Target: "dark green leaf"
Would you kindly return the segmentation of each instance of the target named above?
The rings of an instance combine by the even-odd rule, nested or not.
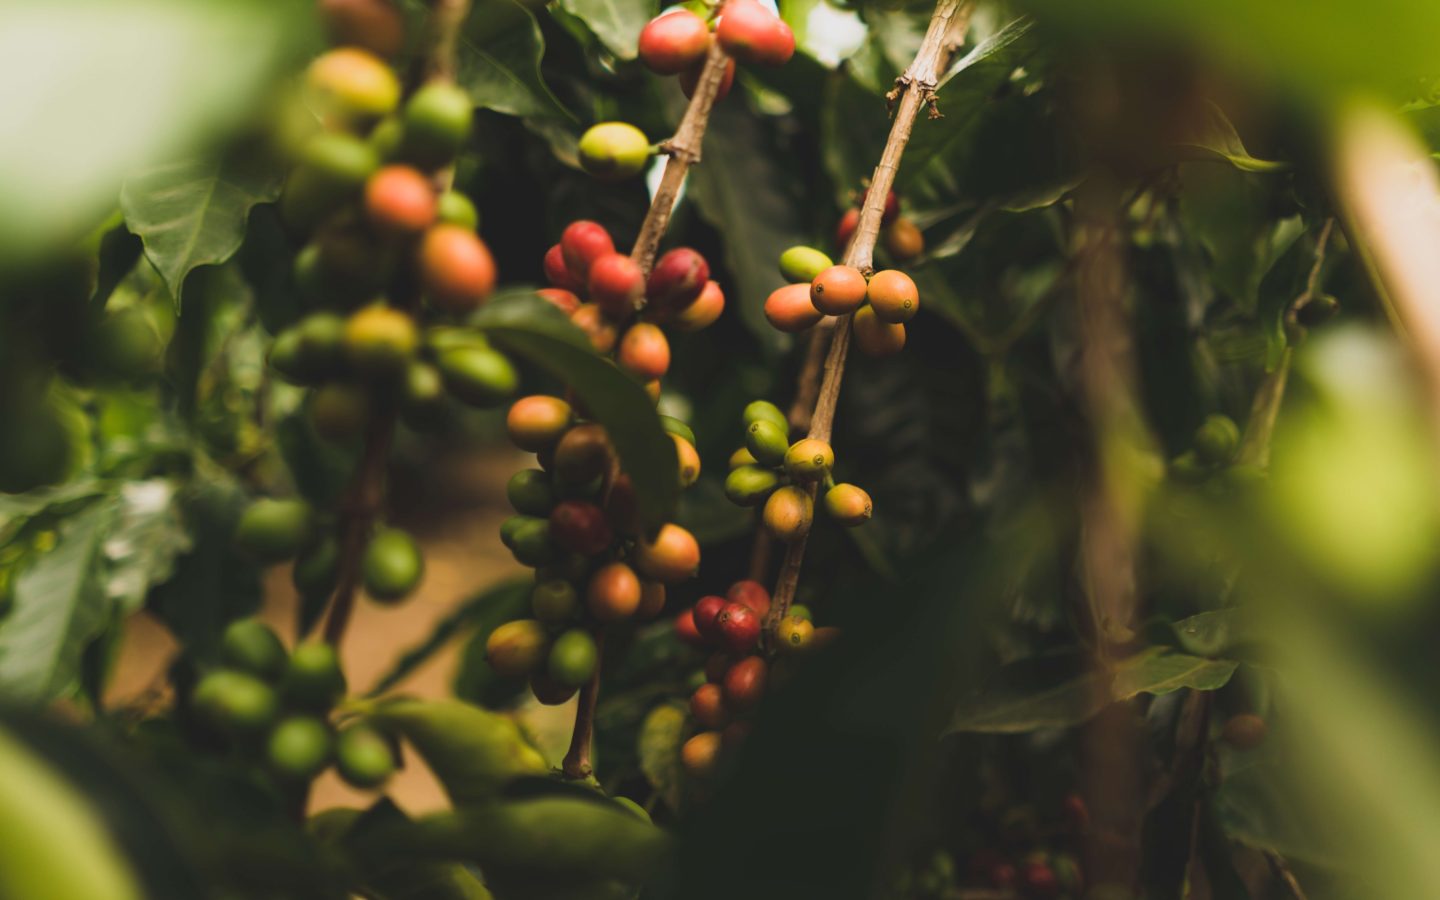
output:
[[[645,25],[658,12],[659,4],[654,0],[560,0],[561,8],[584,22],[615,56],[626,60],[636,57],[638,36]]]
[[[542,78],[540,65],[545,49],[544,40],[532,12],[514,0],[478,0],[459,44],[457,81],[468,90],[476,107],[515,116],[558,117],[574,120],[574,116],[560,104]]]
[[[90,299],[91,304],[102,308],[121,281],[131,272],[143,253],[143,242],[121,224],[107,232],[101,239],[99,249],[99,264],[95,288]]]
[[[679,767],[679,753],[686,721],[685,712],[677,705],[665,704],[656,707],[645,717],[637,739],[640,767],[651,787],[673,811],[679,809],[682,776]]]

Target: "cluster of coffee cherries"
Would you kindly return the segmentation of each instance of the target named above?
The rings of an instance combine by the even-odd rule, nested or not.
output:
[[[336,527],[304,500],[297,498],[261,498],[251,503],[241,515],[234,536],[236,544],[249,556],[261,563],[272,564],[294,559],[292,578],[297,590],[303,597],[316,599],[328,596],[336,589],[340,564],[341,546]],[[424,575],[424,560],[418,545],[409,534],[397,527],[376,526],[369,537],[360,562],[362,583],[368,596],[377,603],[392,605],[402,601],[414,592]]]
[[[491,668],[504,677],[528,677],[534,694],[545,705],[567,701],[592,675],[599,659],[595,636],[601,627],[659,616],[666,602],[666,586],[692,577],[699,568],[700,545],[688,530],[669,522],[652,535],[645,534],[638,519],[634,487],[628,475],[620,473],[604,426],[577,419],[572,405],[557,396],[535,395],[518,399],[506,416],[510,439],[521,449],[536,453],[539,468],[521,470],[509,480],[506,493],[517,514],[502,523],[501,538],[519,562],[536,570],[531,598],[533,617],[509,622],[495,629],[487,639],[486,652]],[[699,473],[699,457],[687,426],[667,418],[680,461],[682,487],[693,484]]]
[[[220,649],[220,665],[199,679],[187,701],[196,722],[230,749],[256,761],[283,788],[303,787],[333,763],[343,780],[356,787],[370,789],[382,786],[396,768],[396,749],[390,738],[363,722],[337,729],[332,723],[335,707],[345,694],[346,681],[334,649],[326,643],[301,643],[289,653],[270,627],[252,618],[233,622],[224,633]]]
[[[702,254],[685,247],[669,250],[657,260],[648,279],[640,265],[628,255],[618,252],[609,231],[595,221],[581,220],[567,225],[558,243],[550,247],[544,258],[544,270],[551,287],[539,289],[538,294],[569,315],[573,323],[586,332],[596,353],[613,355],[618,366],[641,380],[658,400],[659,382],[671,363],[670,347],[661,325],[685,331],[701,330],[717,320],[726,303],[719,285],[710,278],[710,269]]]
[[[892,190],[887,193],[882,215],[880,244],[895,263],[905,263],[918,258],[924,253],[925,242],[923,233],[916,224],[902,213],[899,196]],[[868,192],[862,192],[857,196],[856,204],[845,212],[837,225],[835,237],[836,247],[843,252],[858,228],[863,203]]]
[[[717,97],[722,98],[730,91],[735,75],[736,61],[752,64],[779,66],[789,61],[795,51],[795,37],[785,22],[756,0],[728,0],[720,10],[713,38],[729,57]],[[641,61],[657,75],[679,75],[681,86],[687,97],[692,95],[699,81],[712,41],[710,26],[706,19],[687,9],[681,8],[666,12],[648,23],[639,35],[638,54]]]
[[[979,833],[985,833],[984,843],[970,854],[963,874],[964,880],[977,887],[985,887],[1032,900],[1057,900],[1082,896],[1112,896],[1104,886],[1093,886],[1087,894],[1084,875],[1076,852],[1090,826],[1087,804],[1078,793],[1070,793],[1059,799],[1057,807],[1039,809],[1027,803],[984,810],[976,824]]]
[[[762,698],[771,669],[759,651],[762,629],[771,609],[771,596],[764,586],[750,579],[733,583],[724,597],[711,595],[700,598],[691,609],[680,614],[675,621],[676,634],[685,644],[710,653],[704,668],[705,681],[696,688],[690,699],[690,714],[698,731],[681,746],[681,762],[688,774],[701,779],[713,772],[723,746],[733,746],[744,739],[749,727],[745,718]],[[779,654],[803,651],[814,643],[818,635],[806,610],[795,605],[777,625],[772,645]],[[818,636],[822,641],[826,636],[823,629]]]
[[[813,522],[815,505],[808,487],[815,483],[823,494],[822,507],[829,516],[842,525],[857,526],[868,520],[874,511],[868,492],[853,484],[835,482],[831,474],[835,456],[829,444],[818,439],[804,438],[792,443],[788,438],[789,426],[783,413],[771,403],[756,400],[748,404],[744,411],[745,445],[732,454],[725,486],[726,496],[737,505],[751,507],[763,504],[762,522],[774,536],[785,541],[795,540],[808,533]]]
[[[811,247],[797,246],[784,251],[780,259],[780,271],[791,283],[772,292],[765,302],[764,311],[768,321],[781,332],[796,333],[810,328],[826,316],[852,315],[852,330],[856,346],[867,355],[881,357],[896,353],[904,347],[906,336],[905,325],[919,310],[918,288],[910,277],[896,269],[880,270],[868,276],[853,266],[837,265],[824,253]]]

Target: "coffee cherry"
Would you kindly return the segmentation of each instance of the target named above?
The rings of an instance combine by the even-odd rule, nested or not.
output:
[[[461,192],[451,189],[440,194],[437,199],[437,218],[440,223],[457,226],[472,232],[479,226],[479,213],[473,201]]]
[[[594,350],[599,354],[608,354],[614,347],[618,340],[618,328],[595,303],[583,303],[570,316],[572,323],[586,333]]]
[[[852,333],[857,347],[868,356],[881,357],[892,355],[903,349],[905,342],[905,329],[903,324],[886,322],[879,319],[872,307],[866,306],[856,311],[852,320]]]
[[[553,562],[559,553],[558,549],[551,540],[548,520],[524,516],[517,516],[507,520],[508,527],[502,525],[502,539],[511,550],[517,561],[524,565],[537,568]]]
[[[702,330],[717,321],[723,312],[725,304],[724,295],[718,284],[714,280],[706,282],[698,298],[686,307],[668,318],[669,323],[679,330],[688,332]]]
[[[519,449],[534,452],[553,446],[571,426],[573,419],[573,412],[570,404],[560,398],[544,395],[532,395],[516,401],[507,413],[506,425],[510,439]]]
[[[780,620],[775,629],[775,641],[777,648],[788,652],[802,649],[808,645],[813,637],[814,627],[810,621],[790,614]]]
[[[371,789],[381,786],[390,778],[395,768],[394,752],[389,742],[381,733],[366,725],[360,724],[351,726],[340,731],[335,741],[335,760],[338,773],[349,785],[363,789]]]
[[[808,533],[813,519],[813,501],[806,491],[796,486],[785,486],[776,490],[767,500],[762,515],[764,524],[776,538],[785,541],[793,541]]]
[[[697,572],[700,562],[700,547],[691,532],[671,522],[663,526],[652,541],[642,537],[635,549],[635,563],[640,572],[650,578],[667,584],[676,583],[692,576]]]
[[[704,257],[693,249],[681,247],[671,250],[661,256],[654,266],[646,285],[646,300],[658,313],[678,312],[696,301],[710,280],[710,269]]]
[[[364,376],[380,378],[399,375],[412,359],[419,345],[419,334],[414,320],[404,312],[382,304],[373,304],[353,313],[345,324],[344,341],[345,355],[354,370]]]
[[[696,440],[694,430],[682,420],[675,417],[662,414],[658,417],[664,431],[681,438],[693,445]]]
[[[404,136],[404,123],[397,114],[385,118],[372,129],[367,139],[368,144],[382,162],[393,162],[398,159]]]
[[[494,350],[479,346],[456,348],[444,351],[437,359],[437,365],[444,379],[447,390],[463,403],[480,408],[489,408],[497,405],[513,394],[519,384],[519,376],[513,365],[505,355]]]
[[[336,442],[341,442],[358,437],[364,430],[370,415],[370,393],[358,385],[340,382],[331,382],[316,389],[309,398],[309,418],[316,432],[325,439]]]
[[[783,464],[789,445],[785,430],[769,420],[756,420],[749,423],[746,432],[746,447],[761,466],[776,467]]]
[[[736,469],[748,466],[758,466],[758,462],[746,447],[741,447],[733,451],[727,462],[728,468],[732,471]]]
[[[458,225],[438,225],[427,231],[420,247],[419,258],[421,282],[430,302],[441,311],[457,314],[473,311],[487,300],[495,286],[497,275],[494,260],[487,246],[471,231]]]
[[[824,505],[827,514],[841,524],[848,526],[855,526],[863,523],[871,517],[873,510],[872,502],[867,492],[853,484],[842,483],[835,485],[825,492]]]
[[[435,192],[429,181],[418,170],[402,165],[392,165],[379,169],[367,182],[365,188],[365,210],[368,221],[382,234],[401,236],[417,235],[435,223],[438,206]]]
[[[424,168],[431,169],[439,168],[452,162],[469,136],[473,115],[473,104],[467,91],[451,82],[433,81],[419,88],[406,104],[403,115],[404,129],[400,152],[407,159]]]
[[[742,62],[777,66],[782,65],[790,59],[795,49],[794,35],[788,25],[755,0],[731,0],[724,6],[716,31],[716,38],[726,53]]]
[[[594,639],[588,631],[577,628],[564,632],[555,641],[548,656],[547,675],[557,684],[574,687],[578,687],[588,681],[595,671],[598,661],[598,650]]]
[[[740,655],[750,652],[758,641],[762,627],[761,617],[750,608],[742,604],[727,601],[716,617],[715,624],[718,634],[716,641],[722,648],[735,655]]]
[[[401,392],[401,408],[406,417],[406,421],[414,427],[427,426],[437,421],[442,415],[445,396],[444,380],[438,368],[428,363],[413,360],[406,369]]]
[[[604,512],[597,506],[584,501],[568,500],[555,506],[549,517],[551,538],[561,547],[567,550],[589,556],[596,556],[608,549],[615,538]]]
[[[1251,713],[1244,713],[1233,716],[1225,722],[1221,732],[1221,739],[1236,749],[1242,751],[1252,750],[1263,744],[1268,734],[1268,725],[1262,716]]]
[[[777,289],[768,296],[765,302],[763,311],[770,324],[778,330],[787,333],[797,333],[811,327],[820,321],[823,315],[811,301],[811,286],[804,284],[791,284]]]
[[[870,306],[881,321],[889,323],[904,323],[913,317],[919,308],[918,289],[911,278],[898,270],[882,270],[871,277],[867,295]]]
[[[1059,882],[1054,872],[1045,861],[1032,860],[1025,863],[1019,873],[1019,882],[1027,897],[1031,897],[1043,900],[1059,896],[1060,890]]]
[[[323,642],[308,642],[297,645],[291,654],[282,682],[282,691],[287,701],[298,708],[318,712],[328,711],[345,693],[346,681],[334,648]]]
[[[805,246],[794,246],[783,252],[779,259],[779,268],[782,275],[787,281],[797,284],[811,284],[821,272],[835,266],[830,257],[819,250]]]
[[[535,575],[537,582],[563,581],[575,585],[587,580],[593,567],[591,559],[577,554],[557,554],[556,559],[544,566],[538,567]]]
[[[645,284],[644,274],[638,263],[623,254],[613,252],[594,259],[588,271],[587,286],[589,298],[605,313],[616,320],[623,321],[633,315],[644,296]]]
[[[493,670],[502,677],[515,677],[527,675],[535,671],[545,660],[549,650],[549,638],[543,625],[538,620],[522,619],[505,623],[497,627],[486,639],[485,658]]]
[[[1231,461],[1239,447],[1240,437],[1239,429],[1233,420],[1223,415],[1213,414],[1206,417],[1203,423],[1195,432],[1193,440],[1196,454],[1200,461],[1209,465],[1222,465]]]
[[[575,696],[578,688],[571,686],[563,685],[553,681],[545,672],[538,672],[531,676],[530,685],[533,694],[542,705],[557,706],[565,703]]]
[[[722,729],[727,723],[729,718],[721,688],[716,684],[707,683],[701,686],[692,694],[689,705],[692,718],[702,727],[713,730]]]
[[[275,563],[292,557],[311,541],[315,527],[314,513],[308,503],[299,499],[266,499],[255,500],[242,514],[237,525],[234,539],[238,547],[252,557],[262,562]]]
[[[697,648],[705,648],[708,644],[705,638],[699,634],[693,619],[693,610],[685,610],[676,617],[674,624],[677,637],[684,643]]]
[[[714,731],[707,731],[694,735],[681,746],[681,764],[687,774],[694,778],[703,779],[712,775],[716,767],[721,747],[721,734]]]
[[[287,654],[283,645],[272,629],[257,619],[243,619],[231,623],[223,632],[220,649],[220,659],[229,667],[271,681],[283,674],[287,659]]]
[[[851,266],[837,265],[826,269],[816,276],[809,286],[809,297],[816,310],[825,315],[839,316],[852,313],[864,303],[866,296],[866,278],[859,270]]]
[[[295,328],[300,340],[300,350],[311,370],[322,376],[333,374],[342,368],[345,354],[344,339],[346,319],[338,314],[322,312],[309,315],[302,319]]]
[[[608,437],[603,427],[594,423],[585,423],[572,428],[563,435],[555,447],[554,468],[557,477],[564,483],[570,485],[586,484],[605,474],[612,458],[612,451]]]
[[[843,250],[846,248],[858,227],[861,214],[858,208],[850,208],[843,214],[837,225],[835,237],[836,245]]]
[[[547,279],[553,286],[573,292],[582,290],[584,286],[584,280],[575,276],[570,273],[561,244],[557,243],[548,249],[543,260],[543,268]]]
[[[615,562],[601,567],[592,575],[587,587],[586,598],[587,609],[600,622],[614,622],[629,618],[636,613],[640,605],[641,593],[640,581],[633,569],[625,563]]]
[[[320,773],[329,763],[332,746],[330,731],[324,723],[312,716],[291,716],[281,721],[270,735],[266,747],[266,762],[271,771],[284,780],[298,782],[308,781]]]
[[[700,457],[693,444],[677,434],[671,434],[676,448],[679,477],[682,488],[688,488],[698,480],[701,472],[701,462]]]
[[[592,221],[580,220],[569,224],[562,233],[560,245],[568,273],[575,283],[582,286],[587,284],[592,264],[599,258],[615,253],[615,246],[611,237],[604,227]],[[575,288],[553,281],[557,286]]]
[[[387,604],[399,601],[414,591],[423,577],[424,571],[423,555],[411,536],[400,529],[387,528],[379,531],[371,538],[364,555],[362,567],[364,585],[367,593],[373,600]]]
[[[627,329],[620,341],[615,359],[621,368],[646,381],[662,377],[668,370],[671,359],[669,343],[664,334],[658,326],[645,322],[637,322]]]
[[[326,535],[312,542],[299,554],[292,570],[292,583],[301,597],[328,597],[334,590],[338,581],[340,546],[335,536]]]
[[[264,682],[250,674],[228,670],[220,670],[206,675],[197,685],[192,698],[192,705],[198,716],[213,727],[227,734],[238,736],[252,736],[264,731],[274,719],[279,707],[275,691]]]
[[[638,42],[638,57],[651,71],[661,75],[675,75],[698,63],[703,63],[710,44],[710,32],[704,19],[689,10],[678,9],[652,19],[641,31]]]
[[[605,181],[617,181],[640,174],[645,168],[651,156],[651,143],[641,130],[626,122],[603,122],[590,127],[581,137],[578,144],[578,158],[582,169],[592,176]]]
[[[767,667],[764,659],[758,656],[751,656],[737,662],[727,671],[723,683],[723,693],[726,703],[731,707],[738,710],[748,710],[757,705],[763,694],[767,678]]]
[[[923,232],[911,221],[905,218],[899,218],[884,228],[882,235],[886,249],[895,261],[903,263],[917,258],[923,254],[925,247]]]
[[[574,587],[569,581],[554,579],[537,582],[531,593],[532,609],[537,619],[548,624],[558,624],[571,621],[579,611],[579,597]]]
[[[729,602],[723,597],[716,595],[707,595],[699,599],[693,608],[693,622],[696,629],[705,640],[714,643],[718,643],[721,637],[718,622],[719,615]]]
[[[392,69],[373,54],[354,47],[346,47],[328,51],[311,62],[306,74],[306,89],[311,101],[322,114],[333,117],[343,123],[367,123],[378,119],[395,110],[400,98],[400,85]]]
[[[762,619],[770,612],[771,598],[769,591],[757,581],[747,579],[736,582],[728,589],[726,597],[729,601],[739,603],[749,608]]]
[[[786,452],[784,458],[785,471],[793,478],[801,481],[821,479],[830,470],[834,463],[834,452],[827,442],[816,439],[806,438],[792,444]]]
[[[684,94],[688,98],[692,98],[697,88],[705,67],[705,60],[701,59],[679,75],[679,83]],[[733,86],[736,70],[736,65],[734,59],[727,59],[715,97],[716,102],[727,96]]]
[[[632,479],[626,473],[621,473],[611,484],[605,506],[607,517],[616,531],[625,536],[633,536],[639,533],[640,525],[638,499]]]
[[[762,400],[754,400],[747,404],[742,413],[742,421],[747,427],[757,421],[764,421],[769,422],[782,431],[788,431],[789,425],[788,420],[785,415],[775,404]]]
[[[350,135],[324,132],[310,139],[303,149],[300,162],[287,179],[280,201],[281,215],[288,224],[299,230],[308,231],[349,201],[360,196],[368,179],[379,167],[379,160],[374,150],[366,143]]]
[[[795,618],[813,622],[813,617],[809,608],[802,604],[792,604],[789,609],[789,615]]]
[[[338,46],[359,47],[386,59],[399,55],[404,46],[405,30],[404,16],[396,5],[388,0],[320,0],[319,9],[331,43]]]
[[[551,304],[568,316],[574,313],[581,305],[581,299],[571,291],[560,288],[543,288],[536,291],[537,295]]]

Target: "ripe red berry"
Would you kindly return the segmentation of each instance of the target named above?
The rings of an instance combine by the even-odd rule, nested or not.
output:
[[[693,97],[705,65],[704,58],[680,74],[679,81],[682,90],[687,98]],[[727,59],[721,81],[715,98],[717,102],[727,96],[731,89],[735,77],[736,65],[734,59]]]
[[[669,318],[669,322],[677,329],[683,331],[695,331],[703,329],[718,320],[724,309],[725,304],[724,295],[718,284],[713,280],[706,283],[698,299],[685,308]]]
[[[591,266],[598,258],[616,252],[613,240],[607,230],[596,222],[585,220],[580,220],[569,224],[562,233],[560,245],[567,270],[572,278],[581,286],[587,283]]]
[[[703,18],[688,10],[679,9],[654,18],[642,29],[638,43],[638,57],[649,68],[659,75],[674,75],[703,60],[710,44],[710,32]]]
[[[882,225],[887,225],[895,221],[900,214],[899,197],[893,189],[887,192],[882,213]],[[869,187],[861,191],[859,206],[863,208],[868,198]]]
[[[569,316],[580,307],[581,302],[578,296],[568,289],[552,287],[537,289],[536,294]]]
[[[779,17],[755,0],[731,0],[724,6],[716,32],[716,38],[728,54],[742,62],[782,66],[793,55],[795,43],[792,31]]]
[[[588,270],[587,285],[590,300],[598,305],[602,311],[614,319],[624,321],[634,314],[644,296],[645,280],[643,271],[638,264],[628,256],[614,252],[594,258]]]
[[[694,623],[693,610],[686,610],[675,617],[674,625],[677,636],[682,642],[696,648],[704,648],[709,644],[699,633]]]
[[[438,225],[427,232],[420,246],[420,268],[422,284],[431,303],[445,312],[460,313],[472,311],[488,299],[495,286],[497,276],[495,263],[488,248],[472,230],[452,225]]]
[[[695,626],[700,635],[708,641],[719,643],[721,638],[721,633],[718,624],[718,616],[726,606],[728,602],[725,598],[715,595],[708,595],[699,599],[694,606],[693,613]]]
[[[615,537],[602,509],[592,503],[576,500],[567,500],[556,505],[549,517],[551,538],[562,548],[588,556],[595,556],[607,550]]]
[[[1020,873],[1020,884],[1026,895],[1041,900],[1058,896],[1060,891],[1060,885],[1053,869],[1046,863],[1042,861],[1031,861],[1025,863]]]
[[[814,307],[825,315],[838,316],[852,313],[865,302],[867,285],[864,274],[857,268],[845,265],[837,265],[829,268],[818,274],[810,284],[809,295]]]
[[[553,286],[573,292],[583,290],[584,282],[570,273],[561,244],[557,243],[548,249],[543,260],[543,266],[546,278]]]
[[[710,278],[710,272],[708,264],[702,255],[692,249],[683,247],[671,250],[661,256],[655,264],[646,286],[646,300],[661,312],[680,311],[698,299]]]
[[[404,165],[392,165],[380,169],[367,181],[365,189],[365,209],[368,220],[381,232],[397,235],[419,234],[435,222],[438,209],[437,195],[429,180],[417,170]]]
[[[915,259],[923,254],[925,247],[924,234],[911,220],[901,217],[885,227],[882,236],[887,250],[895,261],[902,263]]]
[[[644,322],[638,322],[630,327],[621,338],[616,359],[621,368],[646,381],[662,377],[670,367],[671,355],[668,340],[658,326]]]
[[[742,604],[750,608],[755,614],[763,619],[769,613],[771,602],[771,596],[765,586],[754,580],[744,580],[733,583],[727,592],[727,600]]]
[[[920,300],[917,287],[912,279],[904,273],[897,270],[882,270],[871,277],[868,288],[868,297],[870,305],[879,319],[888,323],[903,323],[908,321],[918,312]]]
[[[619,532],[628,536],[639,533],[639,514],[638,497],[635,491],[633,481],[628,474],[622,473],[612,482],[605,506],[607,515],[613,527]],[[658,585],[662,590],[664,585]]]
[[[633,570],[626,563],[614,562],[601,567],[591,577],[587,587],[586,602],[588,611],[600,622],[613,622],[632,617],[639,608],[641,593],[640,581]]]
[[[722,690],[719,685],[707,683],[699,687],[692,695],[690,702],[690,711],[697,724],[704,728],[718,730],[726,725],[729,717]]]
[[[795,333],[802,331],[816,324],[823,318],[823,314],[815,307],[811,300],[811,286],[807,284],[791,284],[780,288],[771,293],[764,303],[764,314],[771,325],[782,332]]]
[[[728,705],[737,710],[747,710],[756,706],[763,695],[767,677],[767,667],[764,659],[758,656],[751,656],[734,663],[727,672],[723,682],[723,696]]]
[[[852,207],[845,212],[837,225],[835,238],[837,247],[844,250],[858,227],[860,216],[860,210]]]
[[[716,617],[715,623],[719,634],[718,641],[723,648],[736,655],[747,653],[754,648],[759,637],[762,625],[760,616],[748,607],[738,603],[727,602]]]

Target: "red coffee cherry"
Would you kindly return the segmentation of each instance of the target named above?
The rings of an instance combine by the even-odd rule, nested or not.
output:
[[[793,33],[784,22],[756,0],[731,0],[724,7],[716,31],[716,38],[727,53],[741,62],[778,66],[788,61],[794,53],[795,44]]]
[[[854,233],[858,228],[860,216],[860,210],[852,207],[845,212],[837,225],[836,234],[836,246],[842,250],[845,249]]]
[[[600,568],[592,575],[587,587],[586,602],[588,611],[600,622],[616,622],[633,616],[639,608],[641,591],[640,582],[634,571],[624,563],[614,562]]]
[[[782,332],[793,333],[803,331],[819,322],[824,315],[811,302],[811,286],[806,284],[791,284],[780,288],[771,293],[764,303],[764,314],[771,325]]]
[[[615,537],[603,511],[597,506],[586,501],[568,500],[556,505],[549,517],[551,538],[564,549],[587,556],[596,556],[608,549]]]
[[[390,58],[398,55],[403,50],[405,38],[405,22],[403,14],[390,0],[320,0],[319,9],[332,44],[337,46],[360,47],[382,57]]]
[[[567,315],[573,314],[581,305],[581,301],[577,295],[567,289],[551,287],[553,288],[541,288],[536,291],[537,295],[548,302]]]
[[[668,370],[671,359],[669,343],[659,326],[644,322],[637,322],[626,330],[620,341],[616,361],[621,368],[646,381],[662,377]]]
[[[1233,716],[1225,722],[1221,732],[1221,739],[1236,749],[1243,751],[1253,750],[1263,744],[1268,734],[1268,726],[1264,718],[1252,713],[1244,713]]]
[[[1046,862],[1033,860],[1025,863],[1019,874],[1020,885],[1028,897],[1032,897],[1038,900],[1045,900],[1059,896],[1060,886],[1054,871]]]
[[[624,321],[634,314],[644,296],[645,286],[644,274],[638,263],[622,253],[611,252],[593,260],[588,272],[587,285],[589,298],[613,319]]]
[[[573,292],[584,290],[584,281],[570,273],[561,244],[557,243],[548,249],[543,260],[543,266],[546,278],[553,286]]]
[[[906,336],[904,324],[886,322],[879,319],[872,307],[866,306],[856,311],[852,320],[852,331],[856,346],[868,356],[883,357],[892,355],[903,349]]]
[[[714,643],[719,643],[721,636],[718,624],[718,617],[728,602],[725,598],[715,595],[708,595],[699,599],[696,603],[693,610],[693,618],[696,629],[705,639]]]
[[[721,747],[721,734],[714,731],[706,731],[695,735],[685,742],[681,749],[681,765],[692,778],[703,779],[713,774],[716,767]]]
[[[596,222],[585,220],[580,220],[569,224],[562,233],[560,244],[562,255],[571,278],[581,285],[587,284],[591,266],[595,260],[616,252],[613,240],[607,230]]]
[[[663,526],[652,541],[642,538],[637,544],[634,557],[637,568],[648,577],[668,584],[678,582],[693,576],[697,572],[700,562],[700,548],[694,536],[684,528],[672,523]]]
[[[567,402],[559,398],[546,395],[533,395],[516,401],[507,413],[507,430],[511,440],[519,449],[536,452],[554,445],[572,425],[573,411]]]
[[[702,255],[692,249],[683,247],[668,251],[656,262],[646,285],[646,296],[648,303],[656,307],[658,312],[679,311],[697,300],[711,277],[708,264]]]
[[[392,165],[381,168],[367,181],[365,189],[365,209],[368,220],[381,232],[394,235],[409,235],[418,234],[431,226],[436,221],[438,206],[436,192],[427,178],[418,171],[408,166]]]
[[[622,473],[612,482],[605,506],[607,515],[614,528],[621,533],[628,536],[637,534],[640,528],[638,500],[632,480],[627,473]]]
[[[718,730],[724,727],[727,723],[729,716],[722,690],[719,685],[707,683],[699,687],[692,695],[690,702],[691,714],[697,724],[704,728]]]
[[[723,680],[723,696],[727,705],[737,710],[748,710],[756,706],[763,695],[768,671],[764,659],[758,656],[752,656],[741,660],[730,667]]]
[[[654,72],[661,75],[676,75],[698,62],[702,64],[710,44],[710,32],[704,19],[689,10],[679,9],[652,19],[642,30],[638,43],[638,58]]]
[[[723,648],[736,655],[747,653],[754,648],[761,632],[762,624],[760,616],[748,607],[738,603],[727,602],[716,617],[715,624],[719,634],[718,641]]]
[[[607,354],[613,349],[618,339],[618,327],[606,317],[604,313],[595,303],[582,303],[570,315],[571,321],[586,333],[594,350],[600,354]]]
[[[704,69],[705,62],[703,58],[680,74],[679,80],[682,90],[687,98],[692,98]],[[736,64],[734,59],[727,59],[721,82],[715,98],[717,102],[727,96],[731,89],[735,76]]]
[[[431,303],[442,311],[459,314],[475,310],[489,297],[495,287],[497,276],[495,263],[487,246],[470,230],[455,225],[439,225],[427,231],[420,248],[420,270],[422,285]]]
[[[919,309],[918,288],[909,276],[897,270],[882,270],[871,277],[867,294],[871,308],[880,320],[889,323],[903,323],[909,321]]]
[[[670,324],[682,331],[698,331],[714,323],[722,314],[725,304],[724,295],[718,284],[713,280],[706,283],[699,297],[687,307],[669,317]]]
[[[887,250],[896,262],[903,263],[917,258],[923,254],[925,247],[924,233],[910,220],[902,217],[885,227],[882,236]]]
[[[708,644],[705,638],[699,634],[694,623],[693,610],[686,610],[675,617],[674,625],[677,636],[682,642],[696,648],[704,649]]]
[[[764,585],[755,580],[743,580],[733,583],[727,592],[727,599],[733,602],[739,603],[750,608],[755,614],[763,619],[769,612],[771,604],[771,595]]]
[[[897,193],[892,189],[887,192],[882,213],[881,225],[887,225],[895,221],[900,213],[899,199]],[[863,209],[868,198],[869,188],[867,187],[861,191],[859,199],[859,206]]]
[[[822,271],[809,285],[809,295],[815,309],[825,315],[838,316],[852,313],[862,305],[866,298],[867,283],[864,274],[852,266],[838,265]]]

